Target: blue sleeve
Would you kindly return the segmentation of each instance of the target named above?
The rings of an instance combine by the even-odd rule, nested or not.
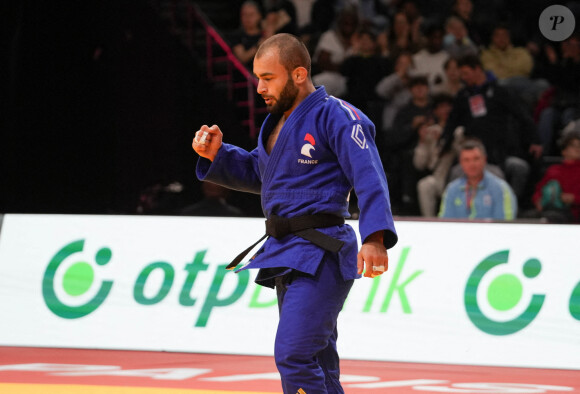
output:
[[[374,140],[375,130],[371,122],[365,119],[350,121],[343,113],[339,113],[334,116],[330,116],[327,125],[327,131],[329,138],[329,145],[335,153],[342,169],[350,183],[354,188],[357,195],[360,213],[359,222],[360,237],[363,241],[374,232],[383,231],[384,244],[387,249],[395,245],[398,239],[395,228],[391,210],[389,193],[387,181],[381,161]]]
[[[517,216],[517,200],[510,186],[505,182],[501,182],[495,191],[493,213],[493,218],[501,220],[514,220]]]
[[[258,166],[258,152],[257,148],[250,152],[230,144],[223,143],[216,156],[213,162],[207,159],[200,157],[197,164],[196,173],[198,179],[218,184],[228,188],[240,191],[260,194],[262,184]]]

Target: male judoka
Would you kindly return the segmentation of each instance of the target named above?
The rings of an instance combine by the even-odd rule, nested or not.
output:
[[[398,242],[391,211],[387,182],[374,141],[375,127],[365,115],[348,103],[328,95],[323,87],[315,87],[311,80],[311,59],[305,46],[292,35],[279,34],[271,37],[259,47],[254,60],[254,73],[258,79],[257,91],[264,98],[269,114],[262,125],[257,148],[250,152],[223,142],[219,126],[202,126],[195,136],[192,146],[200,156],[196,171],[199,179],[216,183],[237,190],[260,194],[268,239],[243,269],[258,268],[257,283],[277,290],[280,318],[275,341],[275,360],[281,376],[284,393],[297,394],[343,393],[339,378],[339,359],[336,347],[337,333],[337,318],[354,280],[360,276],[373,277],[380,275],[388,269],[388,249]],[[353,187],[357,195],[360,212],[359,225],[362,244],[359,252],[354,230],[343,221],[348,216],[348,198]],[[231,265],[232,269],[243,258],[243,253]]]

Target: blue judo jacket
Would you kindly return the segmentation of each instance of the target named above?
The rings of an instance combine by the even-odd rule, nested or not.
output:
[[[203,158],[199,159],[196,170],[199,179],[216,183],[236,190],[261,194],[262,208],[265,216],[276,215],[288,218],[319,213],[332,214],[348,218],[348,198],[353,186],[357,195],[360,213],[359,228],[362,241],[376,231],[384,231],[385,248],[391,248],[398,240],[392,216],[387,181],[374,141],[375,131],[373,123],[362,113],[347,102],[328,95],[323,87],[318,88],[299,104],[284,123],[271,154],[267,153],[265,147],[268,137],[280,119],[280,115],[268,115],[261,128],[257,148],[250,152],[224,142],[213,162]],[[279,239],[270,237],[246,266],[241,269],[286,267],[314,275],[326,251],[303,238],[291,234]],[[317,229],[345,243],[338,253],[341,273],[344,280],[357,279],[357,259],[358,247],[355,233],[349,224]]]

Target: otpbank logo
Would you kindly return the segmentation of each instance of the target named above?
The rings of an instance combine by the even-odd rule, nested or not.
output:
[[[486,275],[491,274],[493,269],[508,262],[509,250],[505,250],[490,255],[477,265],[471,274],[466,285],[464,295],[464,302],[468,317],[475,326],[486,333],[494,335],[507,335],[515,333],[526,327],[535,319],[543,305],[546,295],[538,294],[532,294],[528,304],[519,315],[509,320],[501,319],[493,319],[485,315],[480,304],[485,300],[495,315],[510,314],[522,301],[524,290],[521,278],[512,273],[501,273],[494,277],[491,281],[487,281],[487,288],[484,292],[485,297],[478,297],[479,289]],[[522,274],[529,279],[533,279],[540,274],[542,267],[539,259],[531,258],[524,263]]]
[[[104,303],[109,296],[113,285],[113,280],[95,279],[104,275],[98,275],[101,269],[112,260],[111,248],[103,247],[94,253],[85,249],[85,240],[77,240],[62,247],[51,259],[44,273],[42,284],[42,290],[44,301],[50,311],[61,318],[70,319],[82,318],[92,313]],[[205,282],[210,284],[202,304],[194,327],[205,327],[214,308],[227,307],[237,302],[244,293],[249,284],[249,272],[244,270],[237,275],[226,269],[227,263],[216,267],[213,279]],[[133,286],[133,300],[139,306],[150,306],[158,304],[165,300],[174,286],[176,271],[173,265],[165,261],[154,261],[144,266],[136,276]],[[210,265],[204,262],[207,250],[196,251],[192,263],[186,263],[184,267],[185,274],[181,288],[176,301],[182,306],[191,307],[198,304],[198,297],[191,294],[197,282],[198,277],[207,272]],[[257,288],[248,307],[259,308],[274,306],[277,301],[265,303],[259,300],[259,292]],[[237,283],[229,295],[228,290],[222,291],[222,285],[227,274],[235,276]],[[148,285],[152,276],[161,278],[160,286]]]
[[[84,240],[79,240],[67,244],[56,253],[48,264],[43,277],[42,290],[44,301],[48,308],[56,315],[63,318],[72,319],[83,317],[95,311],[105,300],[111,290],[113,282],[105,280],[101,282],[98,289],[94,289],[95,281],[95,268],[108,264],[112,257],[111,249],[107,247],[100,248],[94,257],[94,264],[84,261],[80,261],[71,256],[80,254],[84,248]],[[95,294],[86,300],[86,295]],[[82,300],[80,305],[78,299]]]

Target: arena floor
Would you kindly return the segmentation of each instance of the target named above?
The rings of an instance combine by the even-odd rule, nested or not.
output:
[[[68,349],[20,347],[0,347],[0,394],[212,394],[281,393],[279,379],[272,357],[158,352]],[[350,394],[381,393],[403,394],[416,393],[538,393],[580,392],[580,370],[557,370],[430,364],[342,360],[342,380],[345,392]]]

